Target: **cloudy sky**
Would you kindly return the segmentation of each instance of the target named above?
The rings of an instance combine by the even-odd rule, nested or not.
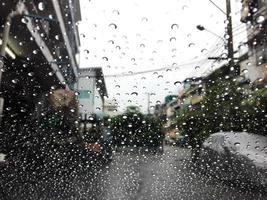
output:
[[[212,61],[206,59],[210,56],[219,56],[226,52],[223,39],[226,25],[225,20],[226,16],[208,0],[90,0],[80,0],[81,6],[82,20],[79,25],[80,36],[81,40],[81,49],[80,68],[95,67],[102,67],[104,72],[109,98],[115,98],[119,104],[119,112],[129,105],[139,105],[143,111],[147,111],[147,93],[153,93],[156,95],[151,96],[151,106],[164,101],[164,97],[169,94],[177,94],[181,87],[179,83],[188,77],[205,75],[222,64]],[[240,0],[232,0],[233,29],[235,47],[246,40],[246,34],[244,25],[240,23]],[[196,29],[196,25],[202,25],[215,34],[212,34],[206,31],[200,31]],[[219,0],[213,0],[219,7],[225,10],[225,1]]]

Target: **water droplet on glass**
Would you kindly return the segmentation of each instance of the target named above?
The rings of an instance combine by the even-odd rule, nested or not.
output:
[[[113,14],[120,15],[119,11],[117,10],[113,10]]]
[[[33,72],[30,72],[29,71],[28,76],[32,76],[31,77],[35,74]]]
[[[234,144],[236,147],[240,146],[240,143],[239,142],[235,142]]]
[[[117,85],[114,87],[119,88],[120,88],[120,85]]]
[[[205,48],[201,50],[201,53],[203,53],[207,52],[207,48],[206,50]]]
[[[185,5],[181,8],[184,10],[188,8],[188,7],[189,6]]]
[[[117,25],[114,23],[110,23],[109,26],[110,28],[117,29]]]
[[[138,95],[138,93],[136,92],[132,92],[131,95],[139,96]]]
[[[28,21],[28,19],[24,17],[22,17],[21,20],[22,23],[26,24]]]
[[[179,25],[175,23],[176,24],[172,24],[171,26],[171,30],[172,28],[174,30],[179,28]]]
[[[44,2],[39,2],[38,4],[38,8],[40,11],[44,11],[45,7],[45,6]]]
[[[140,47],[143,48],[145,47],[145,44],[140,44]]]
[[[248,69],[244,69],[241,71],[245,74],[248,73]]]
[[[158,78],[163,78],[163,75],[159,75]]]
[[[147,22],[148,20],[148,18],[147,17],[143,17],[142,20],[142,22]]]
[[[108,58],[106,57],[102,57],[103,60],[108,61]]]
[[[174,85],[179,85],[183,84],[179,81],[174,82]]]
[[[261,23],[264,22],[265,19],[264,16],[259,16],[256,20],[257,23]]]
[[[175,37],[171,37],[170,40],[170,42],[172,42],[176,41],[176,38]]]
[[[59,40],[59,35],[55,35],[55,39],[58,40]]]
[[[11,82],[15,84],[19,81],[17,79],[13,79]]]
[[[192,47],[196,44],[192,43],[191,43],[187,46]]]
[[[85,50],[83,51],[87,54],[89,54],[89,50]]]

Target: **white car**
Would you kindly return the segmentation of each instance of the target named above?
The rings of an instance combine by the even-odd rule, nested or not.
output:
[[[267,186],[267,137],[259,135],[243,132],[219,132],[213,134],[203,142],[198,161],[198,164],[200,164],[201,168],[217,177],[221,179],[236,181],[239,181],[243,183],[253,183],[253,185]]]

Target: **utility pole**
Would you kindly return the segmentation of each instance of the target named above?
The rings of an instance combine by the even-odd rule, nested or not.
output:
[[[234,56],[233,39],[232,22],[231,4],[231,0],[226,0],[226,8],[227,26],[227,41],[228,55],[230,68],[232,68],[234,72],[234,75],[236,75],[239,73],[234,65]]]
[[[149,92],[147,93],[148,97],[148,103],[147,106],[148,104],[147,110],[149,115],[150,113],[150,93]]]

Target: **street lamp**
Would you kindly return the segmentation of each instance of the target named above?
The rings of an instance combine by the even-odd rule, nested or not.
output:
[[[204,31],[204,30],[210,33],[219,38],[225,43],[226,43],[226,40],[222,37],[215,33],[207,29],[203,26],[201,25],[197,25],[196,28],[200,31]]]
[[[233,39],[232,23],[231,10],[231,0],[226,0],[226,12],[225,12],[215,3],[211,0],[209,0],[212,4],[218,8],[225,16],[226,14],[227,26],[227,36],[228,34],[227,42],[227,46],[228,54],[227,59],[229,59],[229,63],[230,67],[233,72],[234,75],[237,75],[238,73],[238,68],[235,67],[234,62],[234,56]],[[217,36],[221,38],[221,37],[211,31],[208,30],[204,27],[198,24],[197,29],[201,31],[205,30],[211,33],[212,34]],[[221,59],[223,58],[219,58],[215,57],[214,59]],[[223,40],[225,41],[224,38]]]

